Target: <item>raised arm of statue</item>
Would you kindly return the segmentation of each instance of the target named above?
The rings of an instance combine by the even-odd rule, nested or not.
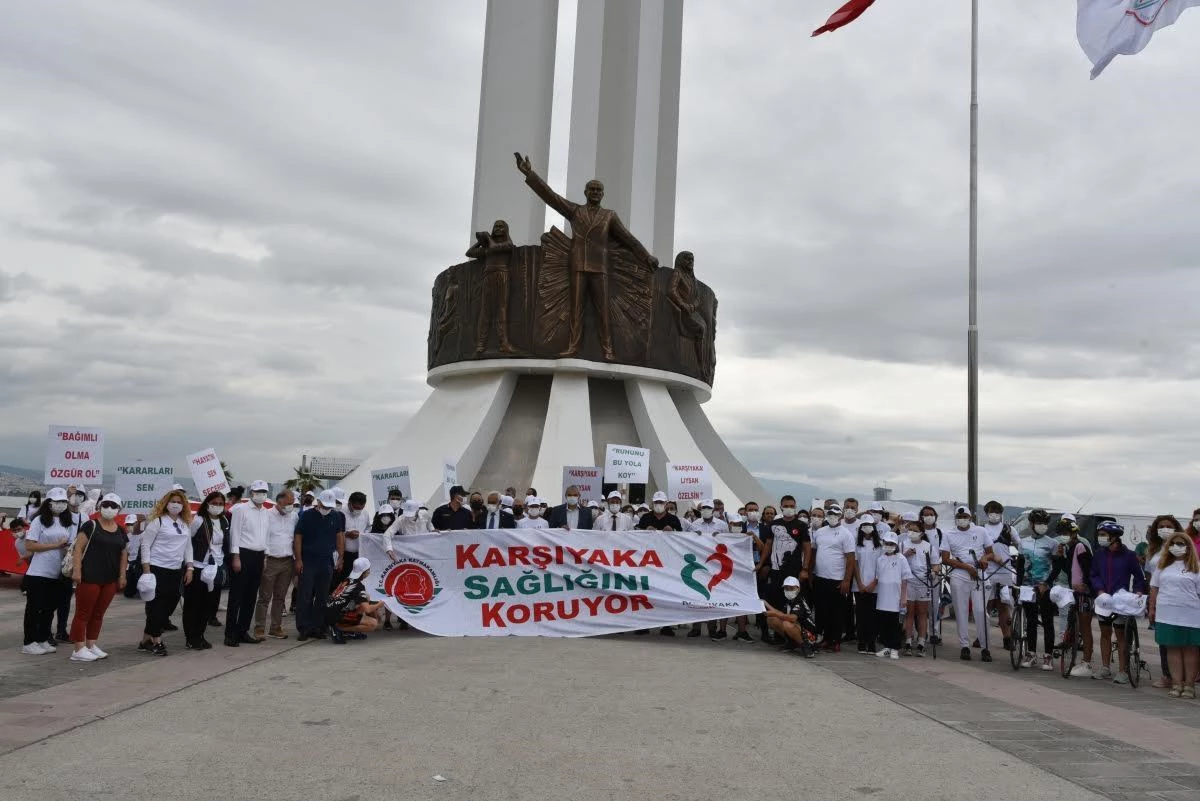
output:
[[[526,176],[526,183],[546,204],[565,217],[569,218],[573,216],[578,205],[557,194],[533,169],[528,157],[523,157],[518,153],[514,153],[519,171]]]
[[[485,257],[487,253],[488,243],[488,236],[486,232],[478,232],[476,235],[476,242],[467,250],[465,255],[469,258],[476,258],[480,259]]]
[[[643,244],[630,232],[618,216],[614,213],[610,228],[610,235],[630,249],[638,258],[647,263],[650,269],[658,268],[658,260],[650,254]]]

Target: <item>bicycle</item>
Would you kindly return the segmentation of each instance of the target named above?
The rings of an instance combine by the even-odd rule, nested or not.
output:
[[[1141,675],[1144,672],[1148,678],[1152,678],[1152,673],[1146,661],[1141,657],[1136,618],[1130,615],[1113,615],[1113,628],[1119,625],[1124,628],[1125,636],[1124,656],[1128,669],[1129,684],[1134,690],[1138,687]],[[1111,649],[1111,656],[1116,659],[1118,667],[1121,661],[1118,643],[1115,637]]]
[[[1079,652],[1082,646],[1082,633],[1079,608],[1080,604],[1076,602],[1071,605],[1070,612],[1067,616],[1067,627],[1063,634],[1059,649],[1060,672],[1064,679],[1069,678],[1071,672],[1077,663]]]
[[[1024,626],[1024,613],[1023,606],[1019,601],[1019,596],[1014,598],[1011,625],[1012,648],[1010,652],[1010,660],[1013,671],[1019,670],[1025,657],[1026,649]],[[1019,593],[1019,587],[1012,586],[1014,597]]]

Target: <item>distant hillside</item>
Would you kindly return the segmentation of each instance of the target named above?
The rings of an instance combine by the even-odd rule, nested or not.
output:
[[[0,474],[8,474],[14,476],[19,476],[40,482],[45,474],[43,470],[36,470],[0,464]]]

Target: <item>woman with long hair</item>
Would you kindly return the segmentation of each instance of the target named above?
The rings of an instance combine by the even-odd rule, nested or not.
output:
[[[76,531],[65,490],[57,486],[48,492],[25,535],[25,548],[28,555],[29,565],[23,584],[26,590],[26,604],[24,616],[24,642],[22,653],[28,655],[41,655],[57,651],[51,629],[55,612],[60,604],[63,591],[62,560]]]
[[[72,579],[75,584],[75,615],[69,632],[74,648],[70,661],[92,662],[109,656],[97,644],[104,616],[114,596],[126,584],[127,538],[123,527],[117,518],[122,507],[122,499],[114,493],[108,493],[98,503],[99,519],[85,521],[79,530],[74,542]]]
[[[882,548],[876,524],[872,515],[864,515],[857,528],[853,584],[852,588],[856,608],[857,628],[857,651],[861,654],[872,654],[876,652],[878,634],[876,616],[877,585],[876,572],[876,564]]]
[[[209,649],[213,645],[204,637],[210,614],[212,589],[195,575],[211,564],[219,570],[223,563],[222,544],[229,526],[229,518],[226,512],[226,496],[220,492],[211,492],[204,499],[189,526],[192,554],[191,565],[195,579],[184,588],[182,619],[186,648],[193,650]]]
[[[167,650],[161,638],[171,614],[178,603],[181,587],[191,584],[194,572],[192,542],[190,527],[192,516],[185,492],[173,489],[161,498],[148,516],[141,543],[142,573],[155,576],[155,594],[153,599],[146,603],[146,622],[143,636],[138,646],[138,651],[158,656],[167,656]]]
[[[27,502],[18,513],[18,518],[25,520],[28,524],[39,514],[42,504],[42,494],[40,490],[35,489],[30,492],[28,498]]]
[[[1189,523],[1185,530],[1185,532],[1192,540],[1198,551],[1200,551],[1200,508],[1196,508],[1193,512]]]
[[[930,612],[929,606],[935,593],[931,588],[930,568],[933,551],[927,536],[927,530],[923,523],[911,519],[903,521],[897,536],[898,546],[903,556],[907,559],[912,577],[908,581],[906,598],[908,602],[904,623],[905,640],[903,652],[907,655],[914,654],[923,658],[929,635]]]
[[[1152,578],[1149,605],[1149,617],[1155,628],[1156,641],[1167,648],[1167,654],[1173,686],[1168,695],[1175,698],[1195,699],[1195,683],[1200,675],[1200,562],[1195,544],[1184,531],[1176,531],[1167,537]]]

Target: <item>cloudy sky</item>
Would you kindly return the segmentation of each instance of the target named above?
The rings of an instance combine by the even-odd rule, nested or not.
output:
[[[107,461],[169,459],[212,445],[241,477],[285,478],[301,453],[364,456],[402,426],[423,400],[425,339],[432,277],[461,256],[470,215],[485,0],[413,3],[57,2],[10,2],[0,44],[0,463],[41,467],[48,424],[96,425],[108,433]],[[676,247],[695,250],[698,273],[721,297],[718,380],[707,412],[754,473],[858,492],[884,480],[902,497],[959,498],[965,495],[965,387],[968,3],[915,15],[911,3],[883,0],[846,30],[809,40],[839,0],[729,2],[686,0]],[[986,3],[981,43],[981,494],[1015,503],[1129,512],[1186,511],[1200,504],[1200,456],[1190,435],[1200,427],[1200,356],[1191,299],[1200,288],[1200,155],[1194,86],[1200,73],[1200,10],[1164,32],[1140,56],[1120,58],[1094,83],[1074,36],[1074,3]],[[550,183],[564,179],[574,3],[563,1]]]

